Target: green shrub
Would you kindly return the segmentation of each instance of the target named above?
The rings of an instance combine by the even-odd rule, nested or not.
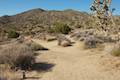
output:
[[[63,23],[58,23],[58,22],[54,24],[50,31],[56,33],[68,34],[71,30],[71,29],[68,25]]]
[[[15,38],[19,37],[19,33],[15,32],[17,31],[11,30],[8,32],[8,38]]]
[[[14,68],[26,69],[30,68],[33,63],[34,63],[35,57],[33,51],[31,50],[32,49],[27,46],[23,44],[19,44],[15,43],[13,44],[11,44],[6,47],[1,49],[0,52],[0,64],[7,64],[11,66],[11,68],[15,69]]]

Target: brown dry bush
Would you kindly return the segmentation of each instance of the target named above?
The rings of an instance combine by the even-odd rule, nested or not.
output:
[[[15,73],[15,72],[10,69],[8,65],[0,65],[0,80],[20,80],[16,74]]]
[[[99,45],[103,43],[103,40],[100,39],[95,36],[91,35],[87,36],[84,38],[84,48],[86,49],[97,48],[101,46]]]
[[[86,37],[84,44],[84,48],[87,49],[96,48],[97,43],[95,38],[92,36],[87,38]]]
[[[17,44],[11,44],[6,47],[4,47],[4,48],[0,50],[0,64],[8,64],[12,67],[11,68],[15,69],[14,68],[26,69],[30,68],[30,67],[33,63],[35,59],[32,49],[27,46],[28,45],[21,44],[15,43]]]
[[[120,43],[117,43],[113,48],[111,51],[111,54],[114,56],[119,57],[120,55]]]
[[[32,41],[33,42],[28,43],[27,45],[34,51],[44,50],[48,50],[48,49],[37,43]]]

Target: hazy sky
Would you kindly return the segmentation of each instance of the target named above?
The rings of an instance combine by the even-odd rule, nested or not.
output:
[[[14,14],[22,12],[28,10],[36,8],[40,8],[50,10],[59,10],[70,9],[74,9],[76,10],[89,12],[89,7],[93,0],[0,0],[0,16],[3,15],[14,15]],[[120,0],[112,0],[112,6],[110,7],[116,8],[116,11],[113,13],[116,14],[120,15]]]

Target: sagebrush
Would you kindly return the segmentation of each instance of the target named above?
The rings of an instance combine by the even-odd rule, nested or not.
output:
[[[8,64],[12,67],[10,68],[17,68],[26,69],[30,68],[30,67],[34,62],[35,59],[32,49],[26,45],[22,44],[12,44],[8,45],[8,46],[1,49],[0,52],[0,64]]]

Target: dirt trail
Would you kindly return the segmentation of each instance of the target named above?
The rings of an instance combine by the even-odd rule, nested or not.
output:
[[[44,62],[52,63],[56,65],[52,68],[52,71],[47,72],[41,75],[41,74],[38,73],[34,75],[37,76],[41,76],[41,78],[35,80],[120,80],[120,77],[118,73],[117,72],[113,72],[107,71],[102,70],[102,66],[100,65],[100,61],[101,57],[103,54],[102,52],[95,50],[86,50],[82,49],[82,43],[76,42],[73,46],[64,48],[62,47],[57,46],[57,42],[55,41],[51,42],[47,42],[38,40],[33,40],[36,42],[41,44],[50,49],[49,51],[41,51],[42,54],[37,57],[37,60],[38,62],[42,60]]]

